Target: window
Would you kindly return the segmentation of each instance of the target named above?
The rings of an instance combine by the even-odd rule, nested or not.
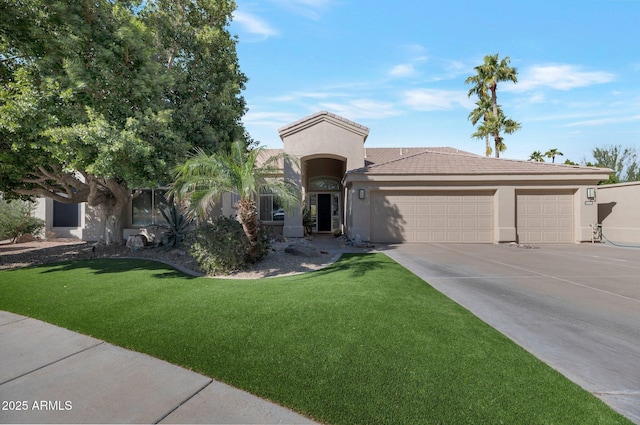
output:
[[[260,195],[259,204],[259,217],[260,221],[284,221],[284,210],[272,194],[267,193]]]
[[[146,189],[132,200],[132,225],[137,226],[141,226],[159,224],[165,224],[166,222],[159,209],[167,205],[167,201],[165,197],[166,189]]]
[[[340,184],[337,178],[323,176],[325,177],[314,177],[310,179],[309,184],[309,191],[340,191]]]
[[[79,214],[80,204],[66,204],[53,200],[53,227],[71,227],[75,228],[80,226],[80,219]]]

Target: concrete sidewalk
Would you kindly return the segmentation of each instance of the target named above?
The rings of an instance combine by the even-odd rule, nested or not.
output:
[[[314,422],[289,410],[204,376],[143,354],[123,349],[93,338],[33,319],[0,310],[0,423],[205,423],[246,424],[310,424]]]

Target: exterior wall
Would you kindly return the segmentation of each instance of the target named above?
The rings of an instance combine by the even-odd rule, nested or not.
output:
[[[96,241],[103,238],[100,218],[99,213],[95,208],[89,206],[85,203],[79,204],[79,216],[80,222],[78,227],[53,227],[53,207],[54,203],[51,198],[44,198],[42,197],[37,199],[37,206],[34,215],[39,218],[45,220],[45,235],[52,232],[56,237],[67,238],[76,238],[87,241]]]
[[[371,239],[371,212],[371,188],[366,184],[361,183],[350,185],[346,189],[346,203],[347,207],[345,233],[350,238],[354,240],[358,234],[363,240],[368,241]],[[359,190],[364,189],[365,199],[359,199]]]
[[[603,236],[615,243],[640,244],[640,182],[633,182],[611,185],[598,186],[597,191],[598,221],[602,226]]]
[[[494,242],[511,242],[516,241],[516,216],[515,212],[516,200],[515,186],[506,186],[496,188],[496,192],[494,196]]]
[[[338,160],[345,164],[341,172],[345,170],[360,168],[365,165],[364,154],[364,143],[368,134],[367,130],[335,117],[330,114],[321,113],[284,129],[279,132],[283,141],[285,153],[300,160],[300,165],[285,160],[284,169],[284,176],[298,187],[304,198],[305,197],[304,184],[308,181],[304,161],[309,160],[322,161],[323,158]],[[291,237],[304,237],[304,229],[302,225],[302,215],[301,211],[296,210],[285,217],[283,231],[284,236]],[[331,175],[335,170],[328,170],[327,174]],[[343,198],[343,206],[347,200]],[[332,162],[334,167],[337,163]]]
[[[291,134],[283,135],[284,149],[287,154],[303,159],[314,157],[318,158],[323,157],[341,159],[346,159],[346,170],[359,168],[364,166],[364,138],[361,134],[355,133],[328,121],[321,121],[312,126],[305,128],[304,131],[298,131]]]
[[[596,184],[577,188],[574,200],[574,212],[575,216],[574,223],[574,233],[577,242],[591,242],[593,237],[593,230],[598,222],[598,206],[596,200],[587,199],[587,188],[595,188]]]

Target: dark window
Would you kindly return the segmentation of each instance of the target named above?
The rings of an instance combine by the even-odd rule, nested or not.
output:
[[[160,212],[160,208],[166,207],[167,201],[165,197],[166,189],[157,189],[153,190],[142,190],[141,193],[132,200],[132,225],[137,226],[141,226],[157,224],[165,224],[166,221]]]
[[[259,198],[259,217],[260,221],[283,221],[285,213],[283,209],[273,195],[269,194],[261,194]]]
[[[80,227],[80,218],[79,214],[80,206],[79,204],[66,204],[53,200],[53,227]]]

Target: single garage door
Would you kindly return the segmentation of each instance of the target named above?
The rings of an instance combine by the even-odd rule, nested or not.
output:
[[[517,192],[517,235],[519,243],[574,243],[573,226],[573,213],[574,191],[557,191]]]
[[[401,191],[380,191],[371,193],[371,229],[372,241],[379,242],[440,242],[463,243],[493,243],[493,191],[450,191],[446,192],[430,191],[405,192]]]

